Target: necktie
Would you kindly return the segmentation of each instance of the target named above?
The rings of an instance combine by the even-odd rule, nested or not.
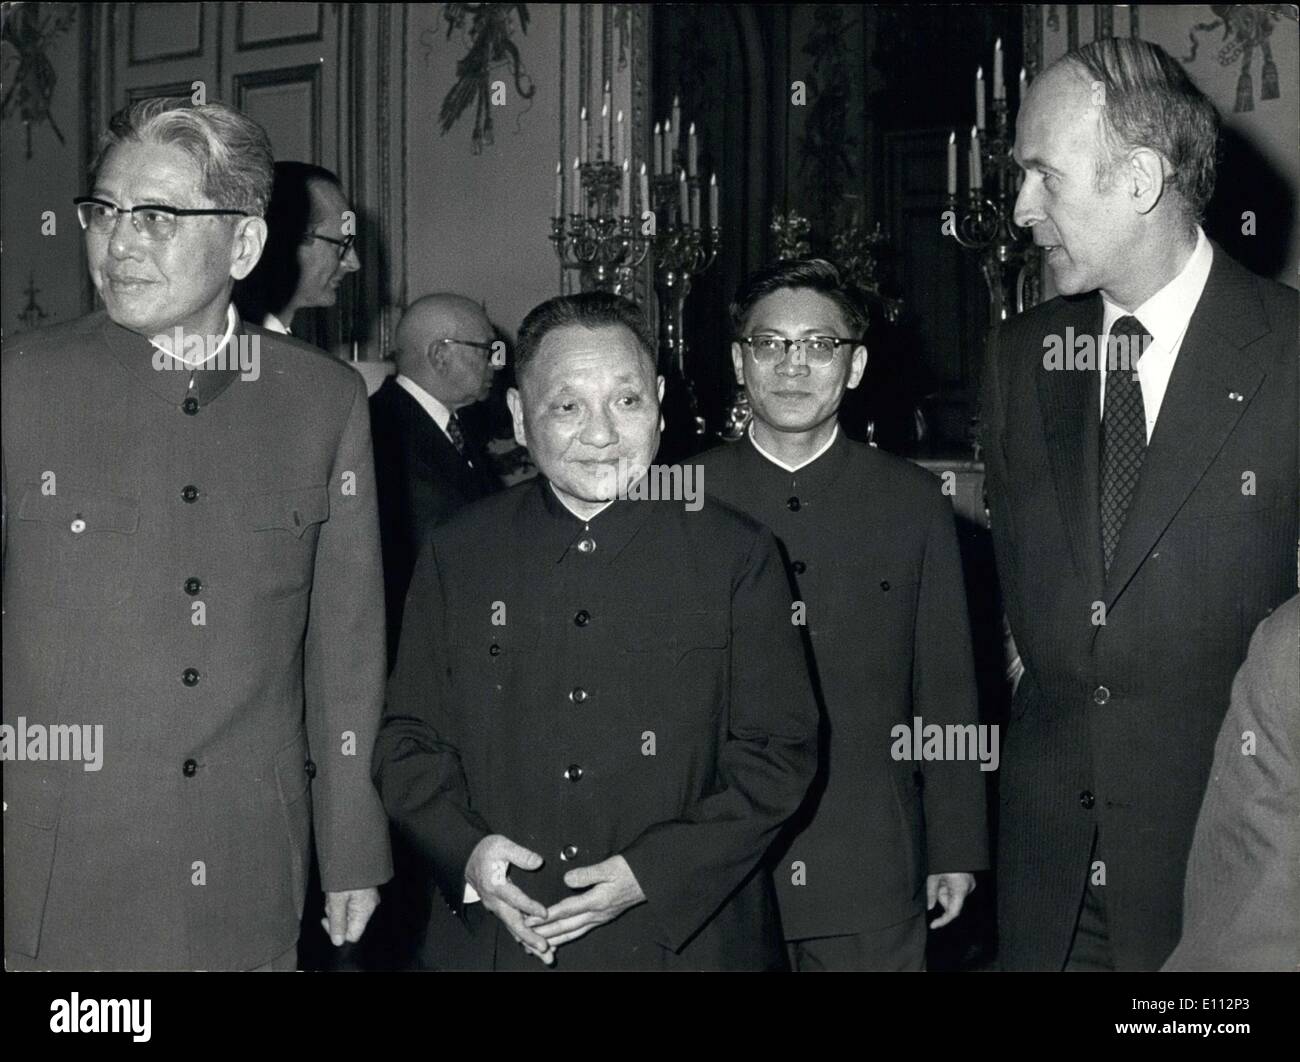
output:
[[[1100,439],[1100,502],[1101,534],[1105,568],[1109,571],[1139,478],[1147,444],[1143,397],[1137,371],[1138,360],[1151,338],[1139,321],[1131,315],[1119,318],[1110,329],[1112,338],[1126,340],[1129,358],[1121,357],[1113,371],[1108,360],[1105,381],[1105,398]],[[1119,352],[1125,351],[1125,342],[1112,345]]]
[[[460,455],[465,456],[465,439],[456,414],[452,412],[447,423],[447,435],[457,450]]]

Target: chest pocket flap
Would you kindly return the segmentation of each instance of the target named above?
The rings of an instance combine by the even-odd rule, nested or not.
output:
[[[255,494],[245,496],[242,503],[243,523],[248,530],[258,531],[278,529],[287,530],[299,538],[309,527],[327,520],[330,512],[327,487],[319,486]]]
[[[17,514],[19,519],[50,522],[72,533],[99,532],[133,533],[137,530],[139,515],[139,503],[135,498],[103,492],[71,490],[53,495],[44,495],[38,487],[26,487]]]
[[[728,645],[730,638],[728,614],[720,609],[710,611],[658,614],[648,613],[628,618],[619,624],[620,648],[632,652],[669,652],[678,658],[695,649],[723,648]]]

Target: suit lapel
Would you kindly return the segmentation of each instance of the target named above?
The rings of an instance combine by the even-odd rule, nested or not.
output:
[[[1064,526],[1068,534],[1076,567],[1090,588],[1101,589],[1102,577],[1098,489],[1099,409],[1099,382],[1096,370],[1047,370],[1042,364],[1042,351],[1035,351],[1039,401],[1048,456]],[[1067,336],[1098,335],[1103,317],[1100,297],[1064,302],[1048,334]]]
[[[1264,380],[1265,372],[1256,359],[1241,350],[1267,332],[1263,308],[1250,275],[1215,245],[1213,266],[1180,348],[1144,462],[1139,481],[1106,583],[1105,598],[1108,607],[1114,602],[1203,476]]]

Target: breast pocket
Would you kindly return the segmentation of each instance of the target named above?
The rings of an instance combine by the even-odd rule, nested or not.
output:
[[[39,488],[28,487],[20,501],[15,532],[34,535],[33,566],[18,577],[36,580],[42,598],[56,608],[79,610],[103,609],[121,604],[133,592],[138,544],[139,503],[137,498],[105,492],[69,490],[45,496]]]
[[[721,610],[662,614],[646,613],[622,621],[618,627],[619,650],[625,664],[625,674],[632,676],[631,686],[641,697],[642,702],[676,717],[711,718],[725,705],[729,663],[727,652],[730,642],[729,615]]]
[[[324,486],[245,495],[238,505],[239,520],[247,547],[243,561],[255,582],[255,589],[261,594],[272,597],[288,597],[305,592],[311,584],[316,547],[320,526],[329,516],[328,492]]]

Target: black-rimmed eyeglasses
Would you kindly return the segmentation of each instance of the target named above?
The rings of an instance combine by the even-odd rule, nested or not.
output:
[[[340,239],[317,233],[305,233],[303,239],[317,239],[334,245],[339,248],[338,256],[340,261],[345,258],[348,252],[353,246],[356,239],[355,235],[348,235]]]
[[[859,340],[832,336],[815,336],[792,340],[778,335],[757,335],[741,338],[741,342],[756,361],[762,364],[780,362],[791,348],[801,352],[810,365],[824,366],[830,364],[840,346],[859,343]]]
[[[124,208],[105,200],[94,197],[78,197],[73,200],[81,227],[100,235],[111,233],[115,229],[118,216],[122,214],[130,215],[135,230],[147,239],[154,242],[166,242],[175,236],[179,217],[200,216],[252,216],[247,211],[228,209],[201,209],[177,208],[160,204],[143,204],[130,208]]]

